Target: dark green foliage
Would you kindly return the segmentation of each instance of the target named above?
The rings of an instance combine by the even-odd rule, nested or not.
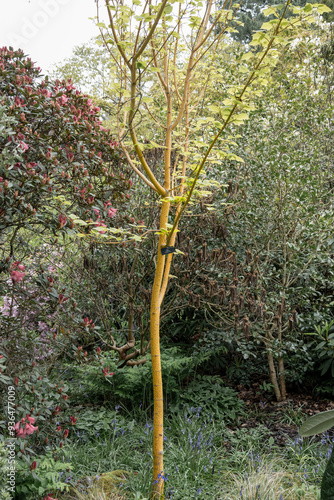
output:
[[[43,498],[48,492],[56,490],[60,492],[68,491],[69,487],[62,479],[62,475],[68,474],[72,467],[70,463],[61,461],[55,461],[53,452],[50,449],[46,454],[38,457],[38,464],[35,471],[27,470],[25,470],[26,464],[23,460],[17,461],[17,470],[15,479],[16,487],[15,500],[21,500]]]
[[[263,14],[263,10],[268,7],[274,5],[278,5],[278,2],[274,0],[247,0],[243,3],[242,1],[241,6],[236,15],[236,19],[242,23],[242,25],[235,24],[233,27],[238,31],[233,33],[232,34],[233,39],[242,43],[248,43],[250,42],[255,31],[260,30],[263,23],[272,19],[272,16],[266,16]],[[308,3],[317,3],[313,0],[307,3],[307,0],[294,0],[292,3],[293,6],[304,7]],[[328,22],[332,22],[334,18],[333,12],[323,14],[324,19]],[[326,5],[333,10],[334,3],[333,0],[325,0],[320,2],[318,2]],[[239,3],[237,0],[234,0],[231,5]],[[280,5],[284,5],[283,1]],[[289,14],[285,17],[289,18]]]
[[[321,500],[333,500],[334,498],[334,450],[333,448],[330,459],[325,470],[325,472],[322,480],[321,489]]]
[[[219,376],[197,375],[188,385],[185,389],[179,391],[177,402],[168,407],[174,412],[179,412],[183,408],[190,408],[188,407],[198,408],[213,415],[219,415],[227,421],[234,421],[241,412],[244,405],[241,399],[238,398],[237,394],[233,389],[226,387],[223,381]]]
[[[320,326],[316,327],[316,332],[309,334],[315,339],[312,345],[310,346],[314,347],[314,354],[318,361],[319,365],[319,369],[321,372],[321,376],[326,374],[334,378],[334,319],[330,323],[326,322]]]
[[[264,22],[265,22],[272,17],[267,17],[263,15],[262,10],[268,6],[277,4],[278,3],[274,0],[265,1],[261,0],[247,0],[243,2],[236,16],[237,20],[244,24],[242,25],[235,25],[234,27],[237,31],[237,33],[232,33],[232,36],[236,41],[244,43],[249,43],[251,40],[254,32],[259,30]],[[232,3],[240,3],[236,1]]]
[[[165,408],[167,413],[180,411],[189,406],[196,407],[215,414],[224,415],[227,420],[234,420],[243,407],[242,402],[231,388],[227,387],[219,376],[200,375],[196,373],[207,359],[205,355],[192,357],[182,354],[178,348],[173,348],[165,348],[162,353]],[[111,372],[116,372],[112,377],[105,377],[98,366],[81,365],[75,366],[71,365],[66,368],[64,375],[69,382],[71,401],[77,404],[106,404],[110,407],[116,407],[120,405],[128,411],[139,411],[150,410],[153,401],[151,365],[149,356],[145,365],[131,369],[117,369],[114,358],[105,356],[103,366],[108,365]]]

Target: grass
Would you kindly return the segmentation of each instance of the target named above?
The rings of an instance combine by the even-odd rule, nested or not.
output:
[[[212,500],[318,500],[319,496],[319,485],[326,462],[329,449],[333,444],[329,435],[323,436],[322,440],[287,440],[285,447],[278,447],[274,442],[270,432],[265,426],[261,425],[253,429],[239,428],[235,425],[234,430],[227,427],[224,420],[199,408],[185,409],[181,412],[165,417],[165,498],[177,500],[207,499]],[[100,408],[96,412],[99,431],[88,424],[94,416],[94,410],[83,411],[78,420],[85,429],[78,427],[72,436],[66,459],[72,463],[74,474],[67,480],[78,488],[65,496],[58,494],[58,499],[95,500],[113,499],[118,500],[132,499],[145,500],[150,489],[152,470],[152,424],[149,419],[137,420],[130,414],[125,415],[119,409],[107,411]],[[100,415],[104,415],[104,431]]]
[[[318,500],[320,482],[334,439],[327,433],[320,438],[302,439],[297,436],[297,428],[306,416],[293,405],[271,406],[261,401],[248,410],[235,392],[217,381],[215,377],[202,377],[182,390],[183,397],[173,400],[165,419],[164,436],[165,500]],[[60,478],[70,486],[69,492],[49,491],[57,500],[147,500],[152,480],[152,432],[151,407],[135,403],[130,407],[128,402],[112,407],[100,404],[92,405],[94,385],[90,389],[83,383],[75,403],[68,411],[77,417],[76,425],[70,427],[70,433],[59,455],[73,467],[69,472],[60,472]],[[281,436],[286,428],[293,437]],[[215,388],[215,393],[210,391],[211,386]]]
[[[257,499],[266,500],[296,500],[302,498],[306,500],[318,499],[319,489],[313,485],[308,485],[305,483],[298,484],[294,475],[278,462],[274,460],[264,459],[258,467],[248,467],[245,471],[224,475],[226,486],[222,488],[219,494],[219,498],[227,500],[238,500],[242,499],[249,500]]]

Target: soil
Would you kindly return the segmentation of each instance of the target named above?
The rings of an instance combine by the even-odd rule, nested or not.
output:
[[[270,394],[266,397],[259,388],[259,383],[253,383],[250,388],[240,385],[236,387],[239,396],[245,403],[248,415],[240,418],[237,426],[249,429],[254,428],[261,424],[267,427],[273,437],[276,444],[280,446],[284,446],[288,437],[294,440],[298,435],[298,428],[306,418],[320,412],[334,409],[334,401],[329,399],[322,399],[314,395],[288,394],[287,399],[281,402],[276,402]]]

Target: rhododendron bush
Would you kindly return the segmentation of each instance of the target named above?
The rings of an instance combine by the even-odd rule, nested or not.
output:
[[[0,53],[0,119],[2,131],[0,138],[0,237],[9,229],[15,230],[15,237],[11,244],[11,250],[22,229],[48,228],[55,232],[60,229],[68,230],[73,229],[73,216],[82,219],[96,221],[98,225],[115,226],[115,215],[119,206],[123,207],[129,196],[128,191],[132,183],[127,178],[127,169],[118,150],[118,146],[110,132],[103,127],[99,115],[99,110],[90,99],[74,88],[70,81],[50,81],[46,76],[43,80],[40,68],[35,67],[32,61],[24,56],[23,51],[1,48]]]
[[[90,355],[78,344],[88,337],[87,343],[94,343],[95,318],[91,318],[75,296],[84,284],[71,281],[62,272],[64,254],[76,252],[75,236],[90,233],[92,228],[98,228],[101,233],[124,224],[131,185],[126,164],[111,133],[102,126],[99,111],[90,98],[76,90],[70,81],[51,81],[20,51],[4,48],[0,52],[0,311],[0,393],[5,394],[5,385],[15,386],[15,417],[16,455],[21,464],[16,484],[40,484],[41,461],[35,455],[52,452],[55,458],[78,421],[73,411],[70,417],[66,412],[70,392],[57,369],[60,359],[65,357],[79,363],[88,363]],[[6,420],[7,410],[4,406],[0,411],[0,421]],[[64,238],[61,245],[56,238],[60,235]]]
[[[101,229],[118,226],[124,216],[131,182],[128,178],[126,165],[110,132],[103,127],[99,117],[99,110],[88,96],[83,95],[68,81],[50,81],[46,76],[43,80],[41,72],[22,51],[2,48],[0,52],[0,129],[0,290],[3,297],[0,320],[5,341],[4,350],[12,349],[11,363],[17,370],[22,358],[20,351],[24,352],[31,363],[31,354],[41,360],[56,352],[49,345],[56,332],[72,332],[81,327],[82,314],[75,309],[75,299],[62,281],[50,271],[50,264],[36,255],[36,247],[45,240],[52,243],[49,237],[61,233],[75,235],[77,229],[84,227],[84,232],[89,232],[92,226]],[[43,247],[43,257],[51,256],[52,247]],[[62,342],[63,348],[69,343]],[[43,354],[38,355],[42,347]]]

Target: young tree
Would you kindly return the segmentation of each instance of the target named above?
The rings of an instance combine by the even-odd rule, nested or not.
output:
[[[134,1],[130,6],[121,1],[105,1],[109,22],[108,28],[103,22],[98,22],[102,37],[117,67],[118,81],[114,88],[118,95],[117,111],[119,141],[129,164],[139,177],[151,188],[154,197],[161,207],[155,270],[150,309],[150,330],[154,401],[153,472],[152,498],[161,498],[163,494],[164,473],[163,466],[163,400],[159,338],[161,306],[167,289],[176,236],[181,217],[193,199],[207,193],[213,181],[207,182],[203,174],[205,166],[215,164],[226,158],[238,159],[228,151],[232,139],[225,135],[226,126],[233,122],[237,125],[244,122],[251,107],[252,94],[261,93],[261,85],[266,85],[266,73],[275,62],[277,54],[275,47],[280,43],[287,43],[283,36],[284,29],[290,24],[282,19],[288,9],[289,1],[285,7],[282,17],[277,16],[272,22],[264,26],[264,30],[256,35],[254,42],[258,52],[245,54],[242,67],[227,90],[228,95],[223,103],[217,103],[216,118],[207,116],[201,105],[210,85],[221,78],[220,70],[215,67],[215,54],[223,44],[228,48],[230,41],[227,35],[235,12],[227,8],[227,1],[221,10],[215,11],[213,1],[207,0],[202,8],[202,2],[195,0],[188,3],[163,1],[159,3]],[[160,172],[155,175],[147,160],[148,150],[158,147],[164,151]],[[151,139],[145,138],[146,127],[140,128],[144,112],[151,117]],[[218,23],[221,29],[217,35]],[[271,57],[267,57],[272,47]]]

